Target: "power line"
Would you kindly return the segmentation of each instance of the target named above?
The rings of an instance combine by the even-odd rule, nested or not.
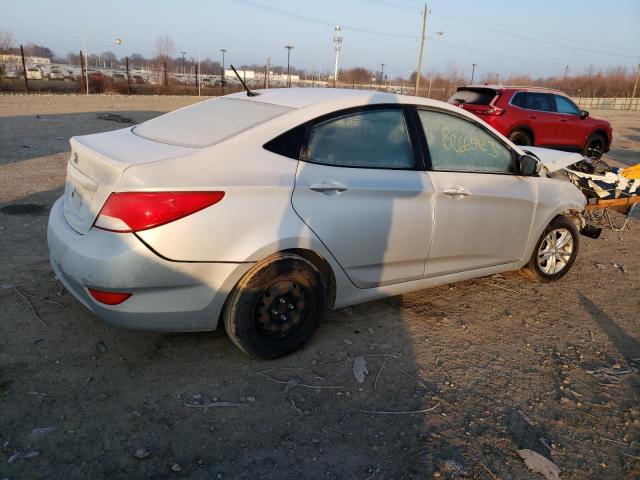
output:
[[[509,32],[498,28],[485,25],[476,25],[472,22],[463,18],[451,15],[436,12],[433,14],[446,18],[457,23],[465,23],[471,27],[493,32],[532,42],[539,44],[544,44],[557,47],[598,54],[610,56],[614,56],[623,58],[638,59],[640,56],[636,55],[630,55],[619,53],[614,53],[609,51],[597,50],[549,41],[539,37],[535,38],[520,34]]]
[[[457,23],[463,23],[474,28],[486,31],[491,31],[521,39],[538,43],[544,43],[552,46],[577,50],[591,53],[635,59],[640,58],[640,55],[630,55],[622,53],[616,53],[560,43],[542,39],[541,36],[548,37],[554,37],[563,41],[570,40],[565,37],[538,31],[533,31],[497,22],[487,19],[473,16],[458,12],[454,10],[439,6],[432,10],[432,14],[441,17],[447,21],[451,21]],[[365,1],[388,7],[395,8],[402,10],[415,11],[415,9],[385,2],[381,0],[367,0]],[[401,0],[417,7],[422,5],[420,2],[409,0]],[[637,51],[638,50],[630,48],[618,47],[617,50]],[[584,45],[600,45],[586,42],[579,42]],[[528,33],[536,36],[534,37],[529,37],[525,35],[524,34]],[[489,26],[486,24],[491,24],[496,26]]]
[[[333,28],[338,22],[344,29],[367,34],[391,37],[400,38],[406,38],[417,39],[416,35],[403,34],[391,32],[385,32],[362,28],[343,24],[339,22],[324,20],[296,13],[286,10],[274,7],[250,0],[232,0],[243,5],[296,19],[305,21]]]

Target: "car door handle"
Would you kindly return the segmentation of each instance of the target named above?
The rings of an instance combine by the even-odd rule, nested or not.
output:
[[[534,115],[530,115],[529,118],[531,119],[535,119],[538,118]]]
[[[348,190],[348,187],[342,184],[335,182],[321,182],[323,183],[315,184],[311,185],[309,188],[314,191],[323,193],[336,192],[342,192]]]
[[[448,196],[455,197],[465,197],[470,195],[470,192],[465,189],[462,187],[457,186],[453,186],[444,190],[443,193]]]

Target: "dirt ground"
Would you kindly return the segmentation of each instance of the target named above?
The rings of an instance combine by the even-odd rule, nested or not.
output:
[[[547,457],[560,467],[562,479],[640,479],[640,225],[634,221],[629,232],[606,231],[598,241],[582,237],[581,252],[571,272],[556,284],[533,284],[514,273],[430,289],[329,313],[312,342],[298,353],[277,361],[248,360],[223,333],[173,334],[125,331],[106,326],[66,293],[49,266],[46,239],[47,213],[63,188],[69,136],[119,128],[199,100],[193,97],[0,96],[0,206],[36,204],[20,214],[0,213],[0,479],[259,478],[393,479],[400,478],[543,479],[525,466],[516,451],[525,447]],[[591,112],[611,119],[616,141],[609,159],[628,164],[640,162],[640,112]],[[352,372],[355,357],[364,356],[369,373],[360,385]]]

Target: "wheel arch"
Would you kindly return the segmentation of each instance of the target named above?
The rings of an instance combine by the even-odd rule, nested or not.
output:
[[[609,136],[607,131],[600,127],[598,127],[588,135],[583,148],[586,148],[590,138],[594,135],[599,135],[603,137],[605,141],[605,146],[604,151],[605,153],[609,151],[610,147],[610,141]]]
[[[314,265],[320,272],[323,276],[327,285],[327,305],[331,308],[333,308],[335,304],[336,294],[336,278],[333,269],[327,260],[322,256],[312,250],[304,248],[292,248],[281,251],[281,253],[290,253],[295,254],[305,259]]]
[[[585,221],[581,213],[585,206],[577,203],[566,203],[552,211],[550,214],[536,224],[538,228],[532,229],[523,257],[517,265],[517,270],[527,264],[535,246],[540,237],[550,223],[554,221],[557,217],[566,216],[570,218],[576,225],[579,232],[585,224]]]
[[[520,124],[511,128],[507,136],[508,137],[512,134],[517,131],[522,131],[526,133],[530,136],[532,142],[532,146],[535,146],[535,141],[536,139],[535,134],[533,130],[529,125],[524,124]]]

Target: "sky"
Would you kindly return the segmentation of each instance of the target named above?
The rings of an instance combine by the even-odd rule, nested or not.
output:
[[[32,42],[49,47],[60,56],[80,50],[83,28],[89,54],[110,50],[120,57],[136,52],[152,57],[156,38],[168,33],[175,45],[175,56],[186,50],[186,57],[221,59],[220,49],[226,49],[226,64],[264,64],[269,56],[273,65],[287,65],[286,44],[294,45],[290,61],[296,67],[310,70],[313,66],[325,73],[332,73],[335,56],[333,44],[334,25],[341,24],[343,39],[340,61],[340,68],[360,66],[376,71],[383,62],[385,74],[404,77],[416,68],[424,3],[417,0],[201,0],[110,0],[98,2],[87,0],[0,0],[0,31],[12,31],[16,44]],[[589,65],[604,69],[621,65],[635,70],[640,62],[640,0],[539,0],[532,2],[505,0],[435,0],[428,3],[427,29],[422,72],[445,71],[451,65],[468,74],[475,62],[477,78],[490,71],[504,77],[510,74],[528,74],[533,77],[561,75],[568,64],[570,74],[582,73]],[[123,39],[121,45],[115,45],[115,38]]]

